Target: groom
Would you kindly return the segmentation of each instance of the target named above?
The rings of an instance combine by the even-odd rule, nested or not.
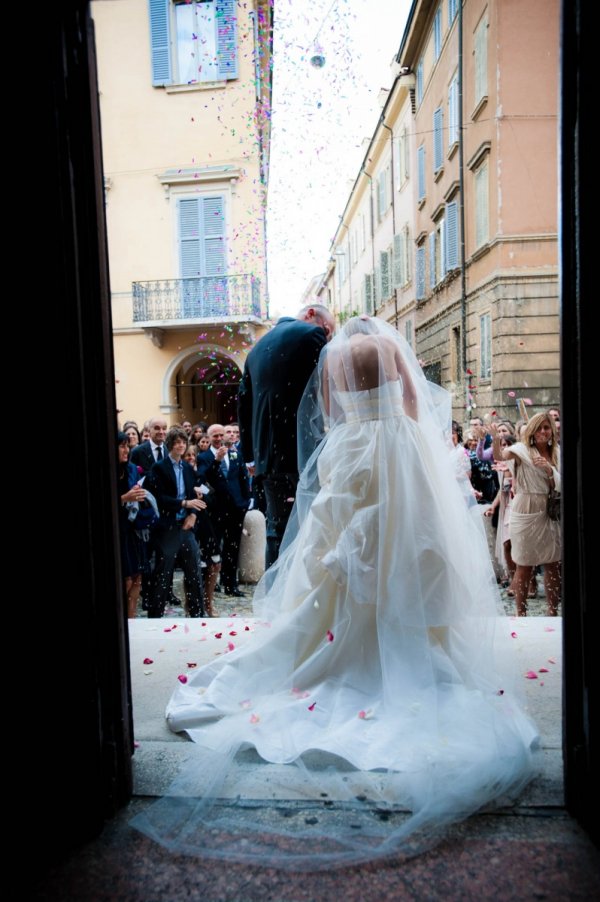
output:
[[[335,321],[330,311],[322,305],[314,304],[302,308],[295,317],[281,317],[274,328],[261,338],[248,354],[240,387],[238,404],[242,452],[251,475],[261,480],[265,492],[267,528],[266,568],[275,562],[292,506],[298,480],[297,439],[297,411],[306,385],[317,363],[321,350],[333,336]]]

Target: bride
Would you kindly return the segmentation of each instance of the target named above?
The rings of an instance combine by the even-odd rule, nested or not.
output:
[[[249,644],[202,667],[174,693],[167,707],[168,726],[197,742],[197,754],[167,796],[133,824],[176,851],[284,867],[319,868],[421,850],[446,826],[491,803],[514,797],[532,777],[536,730],[510,691],[507,660],[496,661],[497,592],[480,518],[473,516],[455,478],[443,431],[450,426],[449,395],[426,381],[412,351],[396,331],[377,319],[351,318],[325,349],[299,410],[300,459],[304,461],[294,509],[279,558],[256,589],[255,610],[261,624]],[[283,783],[285,803],[273,801]]]

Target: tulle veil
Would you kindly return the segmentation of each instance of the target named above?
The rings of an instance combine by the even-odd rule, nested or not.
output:
[[[481,521],[457,483],[448,448],[451,418],[450,395],[426,380],[413,352],[396,330],[377,319],[352,317],[325,348],[298,410],[300,477],[296,499],[279,558],[257,587],[254,604],[260,626],[250,645],[206,665],[174,693],[166,713],[172,730],[185,730],[195,744],[192,756],[166,795],[132,822],[135,827],[176,852],[283,868],[308,870],[353,865],[370,859],[413,855],[430,846],[448,825],[482,808],[514,798],[535,774],[536,730],[516,696],[509,644],[496,635],[499,601]]]

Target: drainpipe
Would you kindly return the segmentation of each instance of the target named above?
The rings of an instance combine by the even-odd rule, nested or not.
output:
[[[467,296],[465,250],[466,245],[465,238],[464,170],[464,144],[463,137],[464,133],[463,106],[463,3],[458,2],[458,70],[459,142],[459,183],[460,203],[459,208],[460,230],[461,308],[462,369],[464,382],[464,400],[465,412],[469,406],[469,379],[467,371]]]
[[[392,206],[393,228],[393,237],[396,233],[395,196],[394,183],[394,155],[393,132],[391,128],[384,122],[382,117],[381,122],[382,126],[390,132],[391,170],[391,192]],[[398,329],[398,302],[396,289],[394,286],[393,290],[394,298],[395,320],[395,328]],[[393,269],[390,275],[390,283],[393,283]]]
[[[351,250],[349,234],[349,228],[344,222],[340,222],[341,227],[345,228],[347,232],[348,254],[348,278],[349,284],[350,306],[350,310],[352,310],[352,277],[351,275],[352,269]]]
[[[376,314],[375,297],[375,287],[374,283],[375,275],[375,262],[374,239],[374,225],[373,202],[373,177],[365,171],[364,166],[360,169],[368,180],[369,178],[370,188],[370,232],[372,255],[372,263],[373,283],[372,287],[373,309],[374,315]]]

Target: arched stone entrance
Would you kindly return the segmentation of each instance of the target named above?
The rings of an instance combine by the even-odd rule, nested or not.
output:
[[[209,423],[219,422],[225,424],[237,420],[237,400],[239,383],[241,378],[245,354],[216,344],[196,345],[181,351],[173,360],[167,370],[163,384],[163,404],[168,404],[172,407],[174,401],[181,418],[190,420],[193,424],[203,420]]]

